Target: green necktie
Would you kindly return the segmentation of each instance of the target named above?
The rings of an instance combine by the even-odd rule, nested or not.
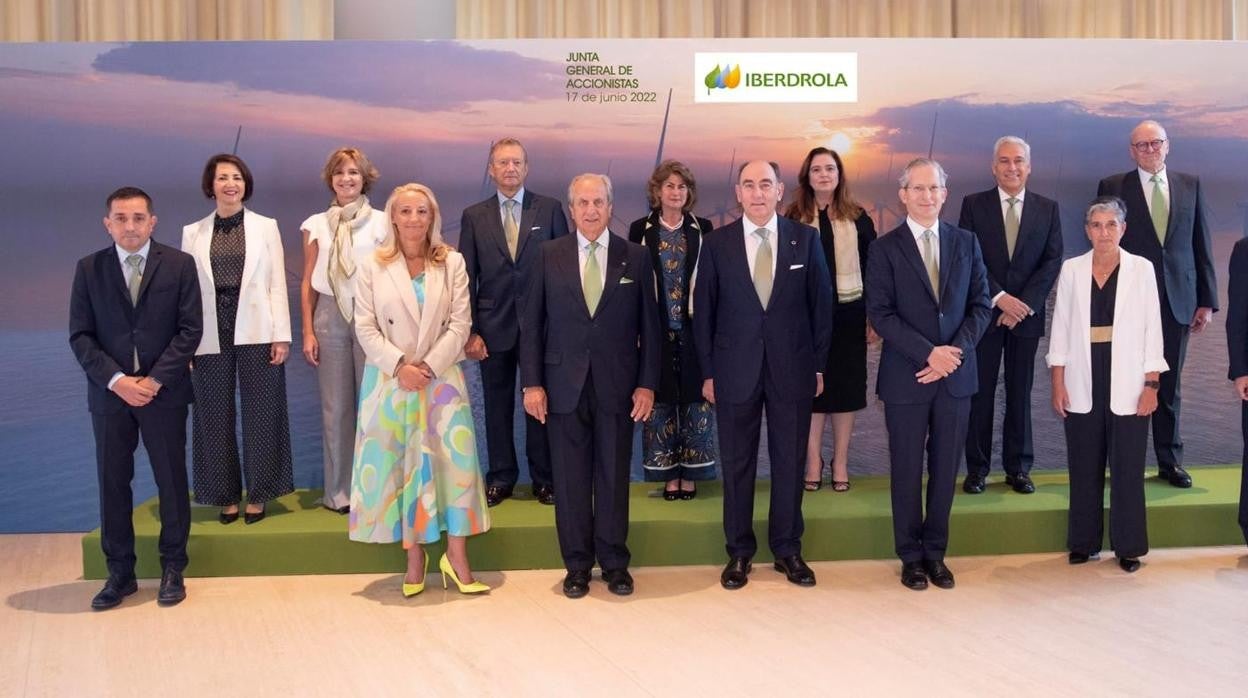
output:
[[[936,296],[939,300],[939,268],[934,247],[934,234],[932,230],[924,230],[922,237],[923,243],[923,260],[935,298]]]
[[[589,253],[583,269],[582,284],[587,307],[591,316],[595,313],[602,294],[602,281],[600,269],[596,253],[601,246],[597,241],[593,241],[588,244]]]
[[[141,268],[143,261],[143,257],[138,254],[131,254],[126,258],[125,262],[131,269],[130,278],[128,282],[128,288],[132,304],[137,306],[137,302],[142,281],[142,273]],[[134,350],[133,364],[135,373],[140,370],[140,364],[136,346]]]
[[[772,267],[773,254],[768,238],[770,231],[765,228],[759,228],[753,232],[760,240],[757,250],[753,274],[753,282],[761,304],[763,308],[767,308],[773,285]]]
[[[1016,206],[1019,200],[1015,197],[1010,197],[1006,199],[1008,206],[1005,218],[1005,228],[1008,258],[1012,259],[1016,246],[1019,230],[1019,218]]]
[[[1168,205],[1162,187],[1162,179],[1155,173],[1149,178],[1153,185],[1150,207],[1150,214],[1159,242],[1164,245],[1168,223]]]
[[[517,202],[513,199],[508,199],[504,202],[505,208],[504,228],[505,238],[510,256],[513,261],[516,259],[518,244],[518,227],[517,222],[514,216],[514,209]]]

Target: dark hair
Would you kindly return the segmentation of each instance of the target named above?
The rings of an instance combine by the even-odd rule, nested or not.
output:
[[[813,188],[810,182],[809,171],[814,158],[820,155],[830,155],[835,162],[838,173],[838,183],[834,190],[832,200],[829,206],[829,220],[839,219],[856,220],[861,214],[864,208],[849,194],[849,187],[841,158],[837,152],[825,147],[816,147],[809,152],[803,161],[798,174],[798,186],[795,200],[784,214],[791,219],[806,223],[817,222],[818,213]]]
[[[697,199],[697,188],[695,179],[690,169],[680,161],[668,159],[661,162],[656,168],[649,179],[647,187],[647,197],[650,207],[656,210],[661,208],[661,197],[660,192],[664,182],[673,174],[681,178],[687,187],[687,199],[682,209],[682,213],[689,213],[693,208]]]
[[[139,188],[130,186],[125,186],[114,191],[106,198],[106,211],[111,211],[111,206],[114,201],[126,199],[140,198],[145,201],[149,214],[154,213],[152,199],[146,192]]]
[[[231,164],[239,170],[244,180],[245,186],[243,201],[249,200],[254,192],[254,182],[253,177],[249,169],[242,159],[233,154],[219,153],[209,158],[204,168],[201,181],[201,187],[205,196],[210,199],[215,198],[213,187],[217,166],[222,163]]]

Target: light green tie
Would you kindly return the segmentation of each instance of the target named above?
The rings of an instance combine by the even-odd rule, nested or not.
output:
[[[936,257],[934,246],[934,234],[932,230],[924,230],[922,237],[923,243],[923,260],[929,279],[935,297],[939,299],[939,266]]]
[[[768,238],[770,231],[765,228],[759,228],[753,232],[760,240],[756,255],[753,273],[753,281],[762,307],[767,308],[773,285],[772,267],[773,253]]]
[[[505,206],[504,230],[506,242],[510,256],[513,261],[516,259],[518,244],[518,227],[517,222],[514,216],[514,209],[517,202],[513,199],[508,199],[504,202]]]
[[[583,291],[588,309],[591,316],[595,313],[600,300],[603,288],[600,267],[597,257],[597,251],[601,246],[597,241],[593,241],[588,244],[589,253],[583,269],[582,280]]]
[[[1155,173],[1149,178],[1153,185],[1150,207],[1150,214],[1159,242],[1164,245],[1166,236],[1166,230],[1168,226],[1168,205],[1162,187],[1162,179]]]
[[[141,268],[143,261],[143,257],[138,254],[131,254],[126,258],[125,262],[131,269],[130,278],[128,282],[128,288],[131,300],[133,305],[137,305],[137,302],[142,281],[142,273]],[[140,364],[136,346],[134,350],[133,363],[135,372],[140,371]]]
[[[1016,206],[1019,200],[1015,197],[1010,197],[1006,199],[1008,206],[1005,218],[1005,228],[1008,258],[1012,259],[1017,242],[1019,230],[1019,218]]]

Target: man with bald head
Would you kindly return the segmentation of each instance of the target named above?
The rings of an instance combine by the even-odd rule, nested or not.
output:
[[[706,236],[701,252],[694,295],[695,342],[704,374],[703,396],[716,407],[724,482],[724,524],[729,562],[720,577],[725,589],[738,589],[746,584],[757,545],[753,530],[753,506],[761,416],[766,409],[771,478],[768,537],[776,568],[793,584],[813,587],[816,576],[801,557],[803,471],[813,398],[823,390],[822,373],[831,339],[832,287],[817,229],[777,216],[776,209],[785,191],[774,162],[750,161],[741,168],[735,190],[744,216]]]
[[[1202,332],[1218,307],[1217,290],[1209,228],[1206,223],[1200,180],[1196,176],[1168,170],[1165,164],[1170,145],[1165,129],[1157,121],[1144,120],[1131,131],[1128,151],[1137,167],[1127,172],[1101,179],[1097,196],[1117,196],[1127,204],[1126,230],[1121,241],[1121,248],[1146,258],[1153,264],[1161,301],[1164,356],[1171,369],[1161,374],[1158,407],[1152,416],[1152,431],[1160,478],[1179,488],[1191,488],[1192,479],[1182,466],[1183,444],[1180,433],[1180,378],[1190,334]]]

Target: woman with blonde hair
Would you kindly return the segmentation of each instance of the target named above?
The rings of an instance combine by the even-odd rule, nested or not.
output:
[[[490,525],[477,453],[471,408],[460,362],[471,324],[467,273],[463,257],[442,241],[440,212],[433,192],[425,185],[410,183],[396,188],[387,201],[384,215],[389,233],[387,240],[357,273],[354,315],[357,335],[367,358],[362,385],[353,464],[348,534],[351,540],[376,543],[400,542],[407,551],[407,568],[402,588],[405,597],[423,592],[428,561],[423,546],[439,541],[444,530],[447,535],[447,550],[439,562],[444,588],[452,580],[462,594],[487,592],[490,587],[474,579],[467,557],[466,537],[486,532]]]

